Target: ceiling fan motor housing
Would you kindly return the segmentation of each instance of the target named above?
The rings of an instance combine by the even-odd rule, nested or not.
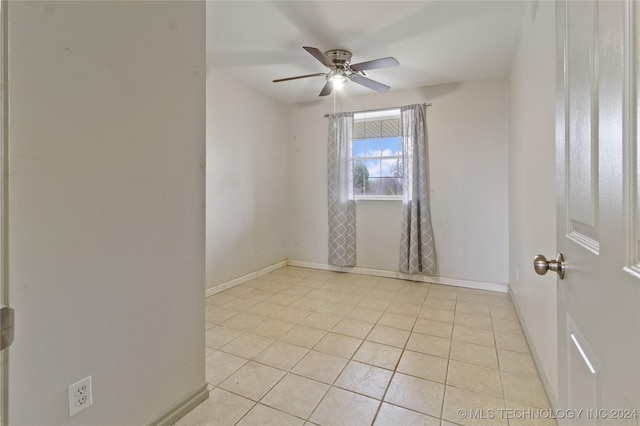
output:
[[[352,53],[350,51],[342,49],[332,49],[324,52],[325,57],[337,67],[345,69],[350,63],[352,57]]]

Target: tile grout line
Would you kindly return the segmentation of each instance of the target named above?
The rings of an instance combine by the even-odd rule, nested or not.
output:
[[[453,336],[455,328],[455,321],[457,313],[458,295],[456,290],[456,297],[454,305],[453,314],[451,333],[450,340],[449,350],[447,360],[447,365],[446,370],[444,387],[443,398],[441,406],[440,423],[444,422],[444,413],[445,403],[448,392],[449,373],[449,369],[451,364],[451,354],[453,343]]]
[[[385,403],[385,399],[394,378],[398,372],[397,370],[404,354],[407,349],[408,344],[416,324],[419,318],[421,308],[416,315],[412,326],[406,341],[396,362],[393,370],[392,375],[381,398],[380,403],[372,421],[371,426],[373,426],[382,408],[383,403]],[[431,287],[431,283],[429,283],[429,288],[420,307],[423,308],[427,298],[429,292]],[[412,409],[411,411],[417,412],[421,414],[426,415],[425,413],[421,413]],[[442,422],[441,415],[438,419]],[[443,401],[444,399],[444,393],[443,395]],[[441,410],[442,413],[442,407]]]
[[[353,352],[347,360],[346,364],[344,366],[329,385],[329,388],[320,401],[316,406],[308,418],[310,418],[317,409],[331,389],[332,388],[342,389],[369,398],[376,399],[362,393],[340,387],[336,383],[339,377],[343,374],[350,362],[357,362],[374,367],[385,369],[369,363],[355,360],[354,357],[361,348],[365,341],[366,342],[376,343],[377,342],[367,340],[373,330],[377,326],[383,326],[380,322],[386,313],[398,315],[404,315],[401,313],[393,312],[389,310],[393,303],[393,301],[384,308],[385,309],[378,311],[382,313],[378,318],[374,324],[367,321],[358,320],[354,318],[347,318],[345,313],[338,314],[334,313],[329,314],[315,310],[313,310],[303,318],[294,323],[288,321],[284,321],[294,326],[298,325],[312,314],[317,313],[327,315],[332,315],[340,318],[338,320],[329,330],[319,329],[325,333],[323,337],[310,348],[303,348],[307,350],[307,354],[312,350],[316,350],[316,347],[322,339],[330,333],[342,336],[346,336],[352,338],[357,338],[360,342],[357,348]],[[425,283],[429,285],[429,289],[425,295],[421,304],[415,306],[419,306],[419,308],[415,315],[412,315],[413,319],[413,323],[411,329],[406,331],[409,333],[406,341],[401,349],[400,355],[395,363],[393,370],[390,370],[392,374],[380,399],[378,407],[372,421],[373,424],[379,415],[382,405],[390,387],[391,383],[398,372],[397,370],[401,360],[407,350],[408,343],[412,334],[418,333],[415,329],[419,319],[421,319],[420,315],[425,306],[426,301],[427,303],[429,292],[430,294],[432,283]],[[334,331],[334,328],[344,319],[350,319],[367,323],[372,325],[367,334],[362,337],[350,335],[345,332]],[[284,375],[272,386],[266,392],[260,399],[259,401],[254,403],[251,408],[243,416],[239,421],[247,415],[254,407],[260,403],[266,394],[268,394],[274,387],[278,385],[288,373],[297,375],[291,371],[295,366],[299,364],[302,359],[301,358],[287,371],[253,360],[256,357],[270,346],[281,338],[287,332],[284,332],[275,337],[257,335],[260,337],[267,338],[273,341],[267,347],[263,349],[242,365],[238,370],[244,366],[249,362],[253,362],[283,371]],[[451,354],[453,339],[453,329],[455,326],[456,311],[458,300],[456,296],[456,303],[453,308],[453,319],[451,325],[452,331],[449,337],[449,348],[447,360],[447,368],[446,370],[444,387],[446,392],[450,363],[449,363]],[[251,307],[245,308],[241,311],[226,319],[220,323],[214,323],[214,326],[224,327],[222,323],[230,320],[241,313],[245,313],[255,315],[264,318],[259,322],[261,323],[272,317],[256,314],[247,310],[256,305],[264,302],[269,298],[259,300],[253,305]],[[359,300],[352,307],[352,309],[359,306],[363,299],[367,297],[372,298],[368,295],[371,290],[373,290],[377,288],[382,280],[380,280],[375,284],[367,287],[368,293],[344,293],[353,296],[359,296]],[[292,304],[306,297],[306,295],[283,293],[288,289],[296,285],[301,281],[303,281],[307,278],[302,278],[298,281],[280,290],[275,294],[286,294],[290,296],[297,296],[295,301],[286,305],[279,305],[283,307],[288,307]],[[235,337],[228,342],[227,342],[219,348],[215,348],[207,347],[217,351],[228,353],[220,349],[230,343],[242,335],[243,332],[252,335],[254,335],[247,330],[251,328],[249,326],[239,330],[235,328],[225,327],[232,330],[241,332],[241,335]],[[502,384],[502,372],[500,368],[495,332],[492,320],[491,325],[494,343],[494,347],[496,358],[498,362],[498,369],[501,379],[501,386]],[[218,308],[231,309],[231,308],[223,306],[234,301],[249,293],[243,293],[242,296],[235,296],[234,299],[228,301],[221,306],[210,304],[214,306],[207,310]],[[410,303],[405,300],[395,300],[396,297],[400,294],[402,289],[405,286],[401,286],[396,290],[394,290],[395,295],[393,300],[399,303]],[[442,420],[444,405],[445,393],[443,396],[443,403],[440,410],[440,420]],[[390,327],[395,329],[406,330],[405,329],[392,325],[388,325],[384,324],[385,327]],[[339,283],[343,286],[352,284],[356,281],[347,282]],[[391,291],[388,286],[380,289],[386,291]],[[325,306],[330,303],[330,300],[323,300],[326,302],[321,306]],[[506,405],[506,399],[504,396],[504,388],[502,385],[503,395],[503,399]],[[343,290],[334,295],[332,298],[344,292]],[[428,320],[438,322],[442,322],[442,321],[425,318]],[[255,290],[261,290],[261,288],[250,287]],[[280,410],[276,408],[276,411],[291,414]],[[489,320],[493,318],[491,310]],[[321,284],[312,288],[318,288],[322,286]],[[382,344],[382,345],[393,347],[393,345]],[[420,378],[420,377],[409,374],[410,376]],[[333,283],[333,289],[335,289],[335,283]],[[330,279],[322,282],[327,283]],[[299,419],[301,418],[294,415],[294,417]],[[429,332],[425,334],[432,336]],[[325,354],[327,352],[318,351]],[[416,410],[407,409],[414,412]],[[306,378],[310,380],[315,380],[310,378]],[[235,372],[230,374],[232,375],[236,373]],[[307,294],[312,291],[311,289]],[[433,309],[437,309],[434,306]],[[243,398],[247,399],[249,398],[243,397]],[[457,290],[456,292],[455,291],[457,297]],[[310,327],[315,329],[315,327]]]
[[[383,315],[383,313],[374,324],[364,338],[362,338],[360,343],[338,375],[334,379],[328,390],[309,416],[307,422],[311,418],[324,399],[340,376],[348,366],[350,362],[359,362],[353,359],[355,355],[362,346],[375,327],[379,322]],[[384,400],[384,396],[385,396],[394,374],[395,374],[395,367],[392,375],[379,402],[378,408],[375,413],[371,424],[373,425]],[[348,391],[367,397],[371,398],[366,395],[348,390]],[[396,363],[396,367],[400,360],[401,356]],[[338,386],[334,386],[339,389],[344,389]]]
[[[255,402],[251,409],[250,409],[240,418],[236,424],[242,420],[254,407],[260,403],[265,396],[287,376],[287,374],[291,374],[310,380],[315,380],[310,378],[303,376],[297,374],[292,371],[302,360],[304,356],[294,364],[289,370],[290,371],[284,371],[285,374],[271,387],[269,389],[257,402]],[[354,352],[345,365],[341,370],[333,381],[332,384],[329,385],[329,389],[325,393],[314,409],[312,411],[306,419],[301,419],[305,421],[311,421],[308,419],[310,419],[315,411],[319,406],[322,402],[328,393],[334,385],[335,382],[342,373],[350,361],[352,361],[353,357],[358,350],[362,345],[364,342],[366,338],[366,336],[364,337],[358,347]],[[238,370],[248,363],[249,362],[255,362],[261,365],[263,365],[267,366],[271,368],[275,368],[274,367],[266,365],[254,360],[254,358],[267,349],[270,345],[268,346],[257,354],[251,359],[247,361],[248,362],[242,365]],[[321,338],[313,347],[309,348],[307,348],[308,350],[307,355],[312,349],[313,351],[316,345],[323,339]],[[274,407],[270,408],[273,408],[280,412],[281,412],[288,414],[292,414],[280,410]],[[311,315],[311,313],[304,318],[299,321],[304,321],[307,317]],[[321,331],[326,331],[325,336],[331,331],[323,330]],[[240,395],[237,394],[237,395],[246,399],[249,399],[244,396]],[[284,334],[286,334],[286,332],[282,333],[279,337]],[[274,339],[273,338],[274,342],[280,340]],[[317,382],[325,384],[324,382],[319,381]],[[299,418],[301,418],[295,415],[293,415],[294,417]],[[298,321],[297,325],[301,325]],[[243,330],[243,332],[248,332],[245,330]],[[235,374],[236,373],[232,373],[231,375]],[[355,392],[353,393],[360,394],[356,392]],[[366,335],[368,336],[370,332]],[[311,327],[309,328],[313,328],[315,327]],[[238,335],[236,338],[239,337]],[[234,339],[231,340],[235,340],[235,337]],[[269,408],[269,405],[267,405]],[[320,352],[323,353],[325,352]],[[227,389],[222,389],[225,390]],[[365,396],[367,395],[362,395]]]

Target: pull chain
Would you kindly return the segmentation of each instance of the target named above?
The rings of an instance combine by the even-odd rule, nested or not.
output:
[[[337,104],[337,100],[339,96],[337,92],[338,92],[338,90],[334,90],[332,91],[333,97],[333,114],[335,114],[339,111],[337,111],[337,107],[339,107],[340,111],[338,112],[342,112],[342,106],[341,97],[339,98],[340,102],[338,106]]]

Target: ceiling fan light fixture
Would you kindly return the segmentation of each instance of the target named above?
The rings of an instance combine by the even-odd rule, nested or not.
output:
[[[319,95],[320,97],[329,95],[334,89],[339,90],[346,83],[351,81],[380,93],[385,93],[391,87],[371,79],[367,78],[367,70],[391,67],[399,65],[398,61],[392,57],[381,58],[369,61],[351,64],[351,59],[352,55],[350,51],[342,49],[334,49],[323,52],[314,47],[304,46],[302,47],[315,58],[329,69],[329,73],[319,73],[292,77],[273,80],[274,83],[310,77],[320,76],[324,76],[326,80],[325,84]]]
[[[341,69],[342,68],[338,68],[331,71],[327,74],[327,81],[331,82],[333,89],[339,90],[350,80],[345,70]]]
[[[335,90],[339,90],[349,81],[348,77],[344,76],[336,76],[331,79],[333,87]]]

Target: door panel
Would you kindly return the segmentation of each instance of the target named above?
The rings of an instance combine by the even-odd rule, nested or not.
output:
[[[598,359],[587,340],[570,317],[568,315],[567,320],[568,334],[570,342],[568,350],[568,375],[572,378],[569,391],[570,398],[568,406],[580,409],[584,407],[588,410],[599,406],[598,397],[599,392],[598,379],[598,374],[600,370],[600,364]],[[593,425],[597,424],[595,416],[585,416],[579,421],[575,422],[582,425]]]
[[[598,125],[597,83],[594,64],[595,60],[596,20],[594,5],[589,2],[568,2],[569,18],[568,24],[572,30],[567,33],[567,49],[569,53],[566,67],[568,76],[567,80],[569,113],[568,176],[567,184],[569,237],[595,254],[599,254],[598,217],[598,164],[597,160],[598,142]]]
[[[557,117],[556,147],[558,179],[557,244],[567,263],[565,280],[558,280],[558,308],[559,328],[559,408],[585,409],[582,418],[561,420],[567,424],[609,424],[611,419],[599,419],[586,415],[594,410],[636,410],[640,408],[640,288],[639,249],[637,152],[638,102],[638,29],[637,4],[629,1],[571,1],[557,3]],[[637,415],[614,424],[638,425]]]

